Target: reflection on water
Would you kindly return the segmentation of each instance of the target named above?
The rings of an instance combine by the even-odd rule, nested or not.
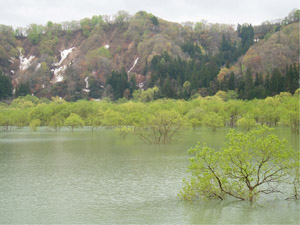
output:
[[[247,202],[225,201],[221,202],[216,200],[206,201],[185,202],[178,199],[177,195],[182,185],[182,178],[186,176],[186,170],[188,162],[187,150],[199,141],[205,142],[210,146],[217,148],[222,146],[227,129],[222,129],[214,133],[207,129],[200,129],[186,133],[175,143],[167,145],[146,145],[134,136],[122,139],[113,130],[103,130],[92,133],[87,131],[73,132],[49,132],[45,131],[36,133],[20,131],[0,134],[0,223],[85,223],[118,224],[212,224],[220,223],[227,224],[299,224],[299,202],[267,198],[251,205]],[[299,140],[290,134],[289,128],[280,128],[277,132],[281,137],[285,137],[293,147],[299,149]]]

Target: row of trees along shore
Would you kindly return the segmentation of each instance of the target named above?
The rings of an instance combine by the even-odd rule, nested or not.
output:
[[[100,127],[115,128],[123,138],[130,132],[134,133],[147,143],[163,144],[170,143],[175,136],[185,129],[203,126],[208,127],[215,131],[219,128],[226,126],[231,127],[241,127],[247,132],[238,132],[233,129],[227,134],[227,138],[223,148],[216,150],[204,144],[199,144],[188,151],[191,155],[190,164],[188,168],[189,176],[183,183],[183,187],[179,195],[183,200],[191,200],[199,198],[216,198],[221,200],[230,198],[254,202],[261,194],[288,193],[288,198],[299,199],[300,176],[299,169],[299,152],[294,149],[287,147],[285,142],[281,141],[268,126],[289,126],[294,134],[299,134],[299,96],[300,88],[293,94],[283,92],[273,97],[247,101],[230,99],[230,93],[218,92],[215,96],[194,98],[187,101],[183,100],[163,99],[147,102],[122,100],[118,102],[103,100],[99,102],[82,100],[75,102],[68,102],[58,97],[53,97],[51,101],[47,99],[40,99],[29,95],[15,99],[10,105],[0,102],[0,128],[4,132],[28,126],[35,132],[39,126],[48,126],[58,132],[62,126],[69,127],[72,132],[74,128],[86,126],[90,127],[92,131]],[[286,190],[282,192],[282,188],[292,187],[293,193]]]
[[[189,128],[196,128],[201,126],[208,127],[215,131],[219,128],[226,126],[231,127],[239,127],[248,130],[258,125],[276,126],[280,125],[289,126],[294,134],[299,134],[299,88],[294,95],[284,92],[272,97],[247,101],[232,99],[231,92],[219,91],[216,95],[207,97],[199,97],[188,100],[161,99],[148,102],[121,100],[113,102],[104,99],[99,102],[82,100],[75,102],[68,102],[58,97],[53,97],[51,101],[45,98],[40,99],[36,97],[28,95],[14,99],[10,105],[4,103],[0,103],[0,129],[3,131],[8,131],[26,126],[30,126],[35,131],[40,126],[47,126],[58,132],[61,127],[68,127],[72,130],[79,127],[88,126],[92,130],[102,127],[119,128],[119,132],[124,134],[127,129],[120,129],[126,127],[131,129],[144,140],[151,143],[168,143],[182,130]],[[155,88],[144,91],[139,94],[140,98],[152,98],[155,92]]]

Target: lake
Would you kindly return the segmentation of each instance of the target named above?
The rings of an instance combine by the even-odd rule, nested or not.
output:
[[[123,139],[114,130],[101,130],[92,132],[84,129],[73,133],[66,130],[59,132],[51,132],[44,128],[39,132],[30,132],[28,128],[6,133],[0,132],[0,224],[14,223],[39,224],[43,223],[80,224],[213,224],[299,224],[300,201],[284,200],[285,196],[265,197],[253,204],[240,201],[225,201],[213,200],[186,202],[179,199],[177,195],[182,186],[182,179],[187,176],[186,172],[188,160],[187,150],[199,141],[206,142],[210,147],[221,148],[228,128],[221,129],[214,133],[210,129],[202,128],[184,133],[179,140],[167,145],[153,145],[145,144],[132,134]],[[290,129],[282,126],[276,131],[281,138],[286,138],[294,148],[299,149],[299,136],[291,134]]]

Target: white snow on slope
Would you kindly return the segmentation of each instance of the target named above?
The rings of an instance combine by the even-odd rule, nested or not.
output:
[[[35,70],[36,71],[41,67],[41,63],[38,63]]]
[[[24,55],[22,53],[21,48],[19,51],[20,53],[19,58],[20,62],[19,69],[23,71],[28,69],[31,65],[32,61],[34,60],[35,56],[31,56],[28,58],[24,57]]]
[[[144,87],[145,83],[146,82],[142,82],[138,84],[139,89],[142,89]]]
[[[139,57],[137,57],[134,62],[133,66],[129,69],[127,73],[130,73],[132,70],[136,65],[139,59]]]
[[[87,76],[84,80],[86,84],[86,88],[84,89],[83,90],[83,91],[88,93],[89,91],[90,93],[90,89],[88,89],[89,85],[88,81],[88,77]]]
[[[59,67],[52,70],[54,74],[54,78],[53,83],[62,82],[64,78],[63,78],[62,74],[67,68],[67,66],[66,65],[62,66],[61,65],[63,62],[67,57],[75,48],[76,47],[72,47],[72,48],[61,51],[61,58],[59,62],[58,63],[54,63],[53,66],[57,67]]]
[[[86,84],[86,88],[87,90],[89,85],[88,81],[88,77],[87,76],[84,80]]]
[[[66,66],[62,66],[62,67],[57,68],[53,70],[52,70],[54,74],[54,83],[61,82],[63,81],[63,77],[61,73],[65,71],[67,67]]]
[[[55,66],[60,66],[62,63],[73,50],[74,49],[76,48],[74,47],[72,47],[72,48],[61,51],[61,58],[59,62],[57,63],[52,64]]]
[[[14,63],[15,58],[13,57],[12,57],[8,60],[10,63]]]

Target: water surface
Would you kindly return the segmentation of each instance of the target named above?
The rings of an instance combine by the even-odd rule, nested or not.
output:
[[[188,202],[181,201],[177,196],[182,184],[182,178],[187,176],[186,171],[188,160],[187,150],[199,141],[206,142],[210,147],[221,148],[227,129],[222,129],[214,133],[207,129],[201,129],[186,132],[179,140],[172,144],[166,145],[147,145],[132,135],[124,139],[112,130],[100,130],[93,133],[87,130],[78,131],[73,133],[65,131],[56,133],[45,130],[35,133],[29,132],[25,129],[7,133],[0,132],[0,223],[22,223],[31,224],[49,223],[72,224],[76,223],[121,224],[257,224],[299,224],[299,202],[283,200],[284,197],[266,198],[254,204],[238,201],[225,201],[221,202],[217,200]],[[293,147],[299,149],[299,136],[293,136],[288,128],[280,128],[277,132],[280,136],[286,138]]]

